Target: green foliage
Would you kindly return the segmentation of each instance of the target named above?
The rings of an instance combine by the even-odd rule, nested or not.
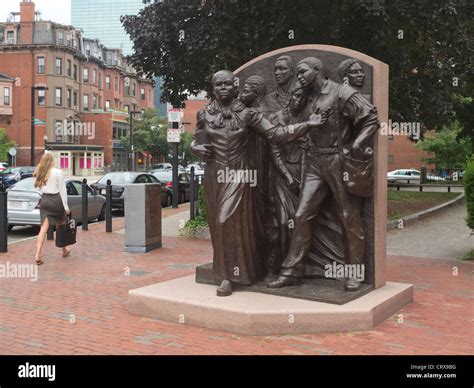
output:
[[[168,123],[166,118],[160,117],[158,116],[156,111],[152,109],[147,109],[142,116],[140,120],[133,120],[133,141],[135,150],[140,152],[147,151],[157,160],[161,160],[164,156],[166,160],[170,151],[169,143],[167,141],[167,133]],[[130,143],[129,136],[126,136],[121,139],[122,144],[128,148]]]
[[[183,0],[165,0],[148,5],[136,16],[124,16],[122,21],[134,44],[134,53],[129,57],[134,66],[150,77],[157,75],[163,78],[162,100],[179,107],[190,94],[210,89],[210,75],[220,69],[234,70],[253,58],[275,49],[301,44],[327,44],[345,47],[365,53],[390,65],[390,117],[396,121],[421,122],[424,128],[439,129],[453,117],[448,117],[456,106],[456,96],[472,96],[474,57],[473,31],[474,27],[474,2],[470,0],[419,0],[415,1],[397,0],[386,1],[372,0],[259,0],[225,0],[221,1]],[[464,105],[460,105],[458,116],[462,116]]]
[[[184,159],[188,163],[198,161],[198,159],[191,151],[191,145],[193,138],[192,134],[188,132],[183,132],[181,135],[181,140],[179,146],[180,151],[179,153],[180,157],[182,157],[184,153]]]
[[[200,216],[207,220],[207,212],[206,210],[204,185],[202,183],[199,188],[198,194],[199,206],[199,212]]]
[[[191,219],[186,222],[185,227],[186,228],[196,229],[197,228],[206,228],[208,227],[208,223],[206,218],[201,215],[200,215],[191,220]]]
[[[14,142],[8,139],[5,128],[0,128],[0,160],[1,162],[9,160],[8,159],[8,150],[14,146],[15,144]]]
[[[465,200],[467,208],[467,219],[466,219],[468,227],[474,230],[474,157],[471,157],[467,164],[464,177],[465,195]]]
[[[450,127],[446,126],[439,132],[432,136],[428,136],[417,143],[417,147],[427,152],[433,153],[433,156],[428,156],[423,158],[426,162],[436,164],[437,169],[446,169],[448,170],[457,168],[459,169],[463,169],[467,159],[472,153],[472,146],[470,140],[465,137],[458,138],[462,130],[458,122],[454,122]]]

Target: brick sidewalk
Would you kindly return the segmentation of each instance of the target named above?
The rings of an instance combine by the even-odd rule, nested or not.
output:
[[[80,231],[71,257],[63,260],[52,242],[46,242],[44,258],[45,264],[41,266],[39,280],[33,283],[28,279],[0,279],[0,354],[263,354],[470,354],[474,353],[473,332],[473,293],[472,278],[473,264],[448,260],[393,256],[388,259],[387,267],[388,281],[415,283],[415,302],[403,309],[403,323],[399,323],[397,315],[379,325],[373,331],[306,335],[252,337],[169,323],[129,315],[127,311],[127,290],[154,283],[193,274],[195,265],[210,262],[212,250],[209,241],[186,240],[176,237],[164,237],[162,249],[145,254],[123,253],[123,234],[114,233],[106,234],[104,225],[96,224],[87,232]],[[35,239],[9,246],[9,253],[0,255],[0,262],[29,263],[33,261]],[[187,209],[181,205],[180,209],[165,209],[163,216],[168,216]],[[114,231],[123,228],[123,220],[114,221]],[[453,276],[453,265],[458,266],[459,276]]]

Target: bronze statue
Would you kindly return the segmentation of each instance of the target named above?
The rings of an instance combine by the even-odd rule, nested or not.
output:
[[[338,74],[340,79],[343,84],[351,86],[360,92],[364,84],[365,78],[365,73],[361,63],[358,59],[350,58],[341,62],[338,68]],[[362,94],[370,103],[371,101],[371,96],[366,94]]]
[[[265,112],[275,112],[287,106],[290,98],[290,90],[294,81],[294,77],[295,73],[293,60],[291,56],[284,55],[277,58],[274,67],[274,75],[277,87],[265,97],[264,106]]]
[[[305,136],[292,142],[279,145],[271,145],[271,156],[273,164],[272,174],[270,174],[272,183],[271,197],[271,201],[275,208],[275,212],[278,222],[278,237],[274,243],[276,246],[275,252],[279,252],[275,256],[281,259],[272,264],[274,269],[281,270],[282,259],[286,256],[291,236],[292,229],[290,224],[294,217],[297,208],[305,162],[306,155],[306,151],[309,147],[309,139]],[[301,85],[297,81],[290,91],[290,100],[288,106],[271,115],[269,119],[274,123],[281,125],[286,125],[298,123],[301,119],[300,115],[307,101],[307,96]]]
[[[313,143],[307,156],[301,195],[295,217],[295,225],[289,251],[283,263],[280,275],[276,281],[268,283],[269,288],[278,288],[297,284],[304,275],[304,266],[312,236],[312,220],[320,214],[321,206],[327,195],[332,195],[335,200],[338,214],[342,227],[342,238],[345,261],[349,264],[363,264],[365,257],[365,235],[361,212],[362,198],[348,192],[347,171],[350,166],[350,159],[363,162],[372,157],[370,144],[379,124],[375,108],[352,87],[339,84],[323,76],[323,66],[320,60],[314,57],[306,57],[297,64],[297,79],[310,95],[302,119],[308,118],[313,114],[326,114],[328,120],[320,126],[311,130],[308,135]],[[362,283],[354,278],[348,278],[345,285],[347,291],[357,291]],[[354,187],[362,182],[350,182]]]
[[[304,135],[312,128],[316,128],[323,124],[312,117],[307,121],[285,127],[273,124],[264,118],[262,113],[248,108],[236,98],[237,93],[236,78],[232,72],[223,70],[214,74],[212,78],[213,93],[215,98],[206,108],[197,114],[198,122],[192,146],[193,153],[206,162],[204,180],[206,206],[214,254],[213,259],[213,271],[220,284],[217,290],[217,296],[227,296],[233,292],[233,283],[248,285],[256,283],[262,276],[262,261],[257,254],[257,244],[254,223],[255,212],[251,182],[246,179],[251,173],[248,158],[248,139],[249,131],[254,131],[268,140],[271,144],[279,144],[296,139]],[[230,179],[230,177],[238,177],[243,179]]]

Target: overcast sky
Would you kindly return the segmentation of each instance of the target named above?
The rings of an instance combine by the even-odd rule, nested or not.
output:
[[[71,21],[70,0],[35,0],[36,10],[42,12],[42,20],[50,20],[58,23],[70,25]],[[20,8],[20,0],[0,0],[0,21],[5,22],[9,14],[13,11],[19,12]],[[19,17],[17,17],[16,21],[19,21]]]

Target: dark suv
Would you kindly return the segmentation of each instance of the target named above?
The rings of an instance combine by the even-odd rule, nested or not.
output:
[[[0,183],[3,183],[7,189],[19,181],[26,178],[32,177],[35,167],[27,166],[25,167],[9,167],[1,172],[0,173]]]

